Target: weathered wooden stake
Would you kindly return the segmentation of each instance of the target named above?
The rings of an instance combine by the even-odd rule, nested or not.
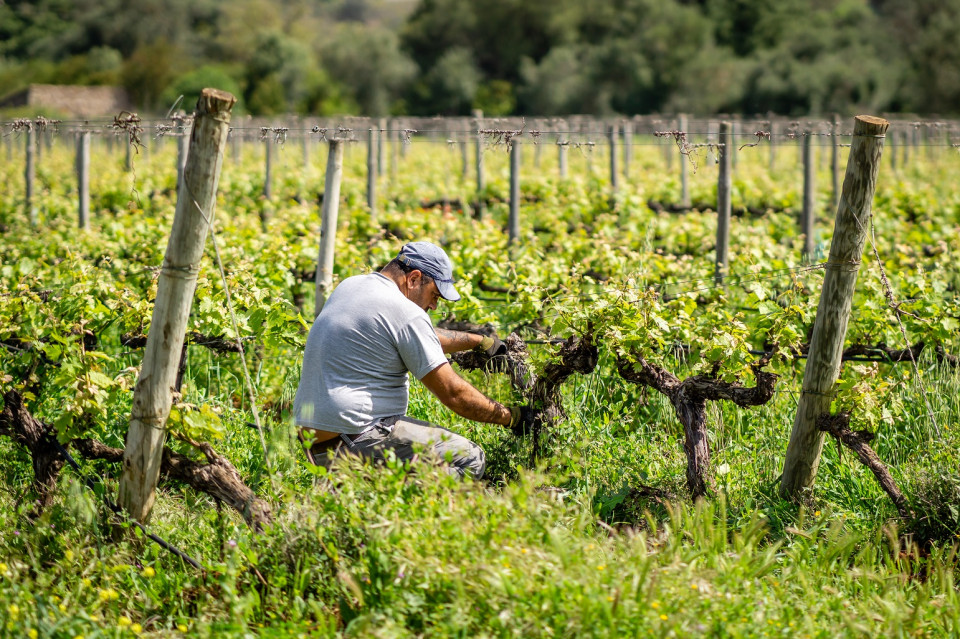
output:
[[[731,167],[732,157],[729,151],[733,144],[730,122],[724,121],[719,124],[719,140],[720,148],[718,177],[717,228],[715,275],[715,282],[721,285],[728,271],[731,214],[732,174]]]
[[[680,155],[680,162],[681,184],[681,197],[680,206],[686,208],[690,208],[691,204],[691,200],[689,184],[689,168],[688,170],[689,159],[684,155]],[[692,143],[692,136],[688,129],[688,116],[682,113],[679,117],[679,126],[678,130],[686,135],[687,143]]]
[[[831,151],[832,193],[832,199],[833,211],[839,206],[840,194],[840,120],[839,115],[835,114],[832,117],[832,133],[831,138],[832,142]]]
[[[565,140],[558,140],[557,142],[558,156],[558,167],[559,177],[565,180],[568,176],[568,157],[567,157],[569,142]]]
[[[829,411],[833,387],[839,375],[842,352],[861,258],[869,227],[883,142],[889,123],[882,118],[861,115],[856,117],[841,199],[812,336],[795,421],[786,453],[780,489],[783,498],[797,498],[805,490],[813,486],[819,465],[824,436],[817,426],[817,418]]]
[[[264,145],[265,165],[263,196],[266,200],[270,200],[272,196],[272,177],[273,151],[274,143],[269,134],[263,141]]]
[[[376,144],[377,148],[377,168],[376,172],[377,176],[383,176],[386,172],[386,152],[385,135],[387,128],[387,118],[379,118],[378,123]]]
[[[665,159],[665,165],[668,172],[673,170],[674,152],[673,150],[674,142],[669,135],[665,135],[658,138],[663,146],[663,150]],[[666,122],[668,130],[671,122]],[[679,130],[679,124],[678,122],[675,128]]]
[[[887,143],[891,169],[896,171],[897,167],[897,161],[898,141],[896,133],[896,130],[891,130]]]
[[[617,125],[611,124],[607,131],[607,140],[610,145],[610,190],[615,194],[620,186],[620,169],[617,160]]]
[[[483,114],[482,110],[474,110],[473,112],[475,131],[475,155],[477,206],[475,216],[478,220],[483,218],[485,207],[485,184],[483,154],[483,138],[480,132],[483,127]]]
[[[78,225],[81,230],[87,230],[89,223],[90,198],[89,191],[90,149],[90,131],[82,131],[77,138],[76,168],[78,183]]]
[[[812,259],[815,246],[814,228],[816,215],[815,208],[815,161],[813,154],[812,136],[809,130],[804,133],[802,145],[803,175],[803,205],[801,219],[801,227],[800,231],[804,238],[803,254],[805,259]]]
[[[31,125],[26,129],[25,142],[25,207],[28,219],[31,225],[37,226],[38,222],[37,212],[33,196],[34,191],[35,173],[35,164],[36,140],[34,127]]]
[[[509,234],[508,243],[512,244],[516,242],[520,232],[519,227],[520,181],[520,151],[521,147],[520,140],[515,137],[511,139],[510,160],[510,191],[509,214],[509,225],[508,223]]]
[[[634,123],[626,120],[623,124],[622,137],[623,135],[623,174],[625,182],[629,183],[630,172],[631,168],[633,139]]]
[[[772,176],[776,166],[776,162],[778,138],[778,130],[777,123],[771,119],[769,133],[770,131],[769,146],[768,171]]]
[[[395,186],[397,178],[397,173],[400,157],[400,147],[401,145],[400,132],[398,128],[399,124],[397,120],[391,120],[389,136],[392,146],[392,160],[390,163],[390,184]]]
[[[901,133],[902,145],[902,166],[905,170],[909,163],[913,139],[910,130],[906,130]]]
[[[343,165],[344,141],[334,139],[329,141],[329,146],[321,220],[320,244],[316,276],[316,293],[315,316],[319,315],[331,289],[334,261],[340,193]]]
[[[610,182],[611,191],[615,194],[618,190],[619,184],[619,178],[617,141],[618,127],[615,125],[610,125],[607,132],[608,136],[609,150]]]
[[[236,99],[229,93],[212,89],[204,89],[198,102],[190,140],[192,149],[178,196],[174,221],[159,279],[151,326],[147,339],[141,372],[134,393],[130,424],[127,436],[119,492],[119,503],[137,522],[146,523],[152,510],[161,462],[166,423],[171,407],[173,390],[206,236],[213,220],[218,185],[231,111]]]
[[[370,215],[371,222],[375,224],[377,219],[378,212],[377,211],[377,159],[379,155],[376,148],[378,135],[377,129],[371,127],[368,132],[367,159],[367,203]]]

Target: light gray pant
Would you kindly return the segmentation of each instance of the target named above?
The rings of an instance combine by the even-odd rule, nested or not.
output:
[[[468,473],[475,479],[482,478],[485,468],[485,454],[481,447],[464,437],[446,429],[424,421],[405,416],[396,416],[384,419],[351,441],[349,437],[341,437],[342,445],[337,448],[337,454],[341,454],[345,448],[353,453],[372,460],[384,460],[386,450],[393,450],[398,459],[409,460],[419,453],[447,464],[451,473],[463,477]],[[315,461],[322,464],[329,458],[325,455]]]

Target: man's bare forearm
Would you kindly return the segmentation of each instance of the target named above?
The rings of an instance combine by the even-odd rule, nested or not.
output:
[[[483,336],[478,334],[439,328],[434,328],[436,334],[442,347],[444,353],[454,353],[473,349],[480,345]]]

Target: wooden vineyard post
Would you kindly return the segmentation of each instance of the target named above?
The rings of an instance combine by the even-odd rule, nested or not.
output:
[[[315,317],[319,315],[332,284],[332,278],[337,227],[340,192],[343,164],[343,140],[331,139],[329,145],[321,219],[320,243],[316,277],[316,290]]]
[[[819,465],[824,436],[816,424],[818,418],[829,411],[833,387],[839,375],[842,352],[861,258],[869,227],[883,141],[889,123],[882,118],[861,115],[856,117],[840,204],[836,216],[835,228],[809,350],[797,412],[786,454],[780,489],[781,497],[793,499],[813,486]]]
[[[629,183],[630,172],[632,157],[633,134],[634,124],[630,121],[625,121],[623,125],[623,173],[625,182]]]
[[[715,269],[715,284],[722,284],[728,270],[729,258],[728,259],[730,236],[732,181],[731,162],[732,158],[730,150],[733,145],[730,122],[724,121],[719,124],[719,142],[720,143],[717,200],[717,231]]]
[[[27,127],[25,139],[25,168],[24,172],[25,182],[25,207],[30,224],[34,226],[38,225],[38,218],[33,196],[35,177],[35,163],[36,141],[34,128],[32,124]]]
[[[273,141],[270,135],[266,135],[263,140],[264,144],[265,159],[264,172],[264,178],[263,195],[264,199],[269,201],[272,196],[272,176],[273,154]]]
[[[141,372],[134,393],[129,430],[127,435],[119,491],[119,503],[137,522],[146,523],[153,507],[165,436],[165,425],[170,411],[174,386],[206,237],[212,224],[218,184],[229,124],[231,110],[236,101],[234,95],[213,89],[203,89],[199,100],[190,138],[191,151],[178,194],[175,216],[159,279],[151,326],[147,339]]]
[[[840,196],[840,151],[840,118],[835,113],[832,117],[831,152],[832,193],[832,204],[834,211],[839,206]]]
[[[509,232],[508,243],[512,245],[516,242],[519,236],[519,211],[520,189],[519,183],[520,165],[520,140],[515,137],[510,140],[510,189],[509,212],[509,221],[508,228]]]
[[[681,184],[681,197],[680,206],[683,208],[691,208],[691,201],[689,183],[689,175],[688,158],[681,155],[680,162]],[[688,130],[688,119],[685,113],[679,116],[679,132],[687,137],[686,143],[691,142]]]
[[[910,130],[909,129],[901,132],[902,140],[902,166],[905,170],[909,162],[913,140]]]
[[[399,121],[393,118],[390,122],[390,130],[388,136],[391,142],[392,148],[392,158],[390,164],[390,169],[389,178],[392,186],[396,186],[398,168],[400,159],[401,133],[399,129]]]
[[[558,171],[560,179],[566,179],[568,176],[568,160],[567,155],[569,143],[568,141],[558,139],[557,143],[558,153]]]
[[[617,141],[618,127],[615,125],[611,125],[608,129],[609,157],[611,193],[616,194],[619,186],[618,181],[618,158]]]
[[[78,227],[82,230],[87,230],[89,223],[90,199],[89,190],[90,155],[90,131],[82,131],[77,138],[76,168],[78,183]]]
[[[888,143],[888,153],[890,160],[890,166],[892,170],[896,171],[897,167],[897,152],[898,142],[896,133],[896,129],[890,131],[890,135]]]
[[[482,127],[483,114],[482,110],[474,110],[473,113],[476,130],[475,143],[475,155],[477,206],[475,216],[478,220],[483,218],[485,206],[485,186],[483,154],[483,137],[481,133]]]
[[[184,181],[184,174],[189,152],[188,144],[189,138],[181,121],[177,128],[177,181],[176,185],[178,196]]]
[[[371,127],[368,131],[367,158],[367,202],[371,223],[376,224],[377,218],[376,188],[377,176],[377,161],[378,155],[376,147],[377,145],[377,130]]]
[[[803,177],[803,202],[800,231],[804,238],[804,244],[803,253],[804,259],[809,260],[813,258],[814,251],[815,199],[815,160],[813,156],[812,133],[808,130],[803,134],[802,149]]]
[[[378,177],[384,175],[386,170],[386,146],[384,143],[384,134],[387,128],[387,118],[379,118],[377,128],[376,144],[377,150],[377,168],[376,173]]]
[[[776,164],[776,146],[778,141],[777,136],[777,127],[775,122],[771,118],[769,133],[770,133],[769,142],[768,172],[771,176],[774,172]]]
[[[665,160],[666,171],[672,171],[673,167],[673,158],[674,156],[672,148],[673,144],[668,135],[660,135],[658,138],[663,146],[663,149]],[[671,123],[669,120],[666,124],[668,130]],[[677,123],[676,129],[679,130],[679,123]],[[668,134],[670,132],[663,132]]]

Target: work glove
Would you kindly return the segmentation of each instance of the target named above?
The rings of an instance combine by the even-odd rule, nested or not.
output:
[[[507,353],[507,346],[499,338],[496,334],[489,336],[483,336],[481,343],[473,350],[484,352],[488,357],[505,356]]]
[[[515,436],[521,437],[533,431],[535,416],[534,410],[529,406],[510,406],[511,420],[509,427]]]

